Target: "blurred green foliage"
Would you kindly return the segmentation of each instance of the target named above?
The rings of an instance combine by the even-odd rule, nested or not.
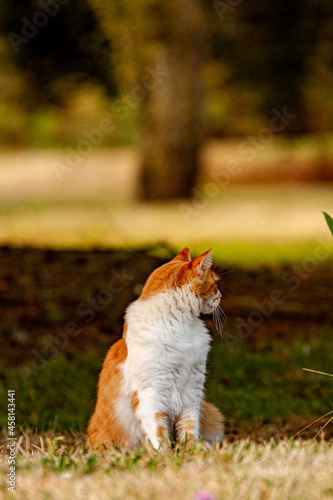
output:
[[[130,32],[133,28],[144,30],[147,35],[141,52],[153,51],[158,43],[159,29],[157,4],[152,0],[142,0],[136,10],[142,16],[136,19],[128,17],[132,0],[117,0],[112,6],[112,29],[117,35],[117,43],[112,45],[92,0],[60,2],[56,0],[19,0],[0,5],[0,144],[10,146],[49,147],[64,146],[82,140],[82,132],[94,128],[102,118],[108,117],[116,122],[115,131],[103,138],[103,145],[134,144],[138,141],[137,109],[129,107],[125,118],[119,119],[116,102],[123,92],[130,92],[134,84],[131,74],[132,55]],[[298,117],[288,125],[288,134],[312,132],[321,134],[331,128],[333,113],[333,34],[332,30],[333,6],[331,2],[273,0],[265,3],[249,0],[237,4],[219,1],[202,2],[207,33],[203,77],[206,91],[203,111],[208,135],[217,137],[250,134],[268,124],[274,107],[280,110],[284,107]],[[34,35],[15,45],[11,33],[23,38],[28,29]],[[118,86],[123,74],[128,76],[128,86]],[[46,25],[35,15],[41,12],[47,19]],[[40,28],[33,27],[34,22],[42,24]],[[164,23],[172,23],[172,19],[165,19]]]

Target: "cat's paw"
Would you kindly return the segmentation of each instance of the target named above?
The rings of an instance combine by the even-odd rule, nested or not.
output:
[[[148,441],[155,450],[160,451],[162,446],[162,442],[161,440],[157,438],[152,438],[154,439],[149,439]]]

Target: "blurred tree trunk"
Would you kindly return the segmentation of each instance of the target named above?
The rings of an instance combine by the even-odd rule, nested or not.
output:
[[[165,75],[142,103],[141,113],[143,160],[141,175],[141,196],[146,199],[189,197],[192,193],[198,169],[198,160],[202,139],[202,101],[203,93],[201,77],[202,70],[203,30],[203,18],[198,3],[194,0],[173,0],[159,3],[159,17],[161,21],[160,43],[156,63],[165,71]]]
[[[332,158],[330,152],[330,146],[329,131],[331,130],[332,110],[328,104],[331,99],[333,83],[332,63],[333,61],[333,5],[328,2],[324,2],[318,5],[318,14],[316,40],[314,55],[309,64],[309,79],[312,83],[308,87],[308,92],[307,107],[309,124],[309,128],[315,133],[317,150],[316,167],[314,174],[314,180],[323,182],[333,180]]]
[[[113,61],[120,80],[120,86],[126,92],[137,95],[136,103],[140,120],[142,160],[139,191],[140,197],[147,200],[168,199],[191,196],[198,169],[199,153],[203,138],[202,113],[203,88],[202,81],[202,70],[204,39],[204,17],[199,0],[170,0],[163,2],[156,0],[120,0],[116,3],[107,4],[102,0],[89,0],[112,42],[114,55]]]

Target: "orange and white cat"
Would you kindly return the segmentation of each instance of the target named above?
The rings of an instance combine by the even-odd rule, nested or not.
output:
[[[155,449],[159,449],[163,441],[170,443],[170,431],[181,442],[192,442],[201,438],[210,442],[222,442],[224,429],[222,415],[216,407],[203,399],[207,355],[210,344],[210,335],[203,321],[199,317],[201,313],[211,313],[219,306],[221,295],[216,284],[217,277],[211,269],[211,250],[192,260],[186,247],[174,259],[158,268],[150,275],[139,298],[128,306],[125,317],[123,337],[111,347],[104,362],[99,380],[97,402],[88,427],[88,443],[101,450],[114,445],[127,448],[136,448],[144,440],[149,440]]]

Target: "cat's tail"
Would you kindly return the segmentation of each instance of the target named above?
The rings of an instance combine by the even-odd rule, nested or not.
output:
[[[200,412],[200,436],[206,441],[210,443],[218,442],[222,443],[224,434],[224,430],[223,415],[217,407],[212,404],[202,400]]]

